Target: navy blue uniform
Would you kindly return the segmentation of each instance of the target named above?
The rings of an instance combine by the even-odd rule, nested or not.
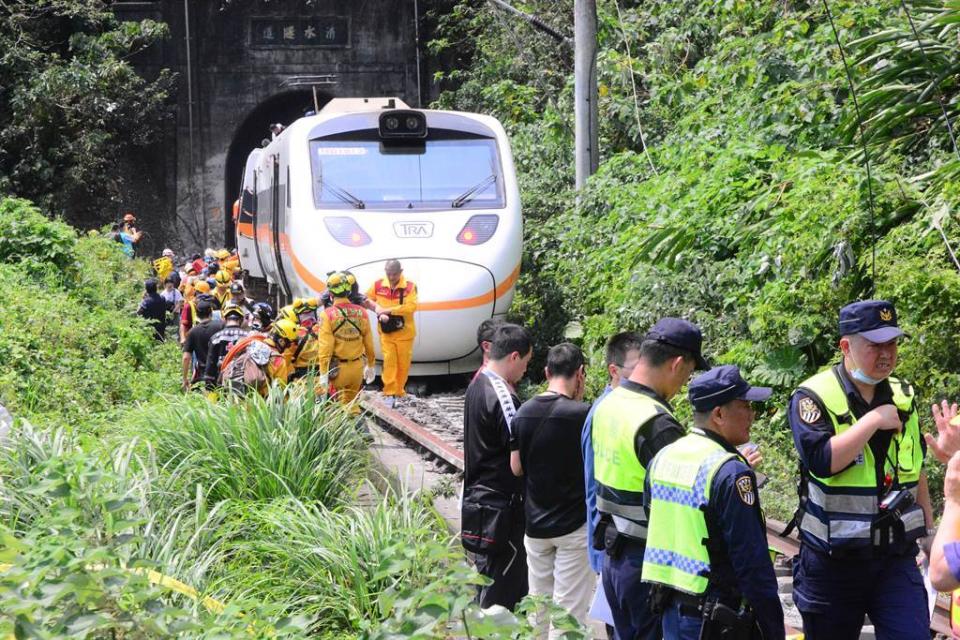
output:
[[[784,616],[778,593],[778,585],[770,559],[763,516],[760,506],[756,480],[753,470],[740,456],[735,448],[718,435],[708,430],[696,430],[715,441],[739,457],[728,461],[719,468],[712,482],[709,503],[705,514],[710,542],[710,583],[706,595],[707,599],[717,598],[736,609],[738,597],[731,600],[731,593],[743,598],[752,607],[765,640],[785,638]],[[697,640],[702,626],[702,619],[677,602],[669,606],[663,617],[663,636],[672,640]],[[651,497],[648,475],[644,495],[648,510]]]
[[[801,532],[801,551],[794,561],[794,601],[803,616],[805,635],[811,640],[854,640],[859,637],[865,614],[870,615],[879,640],[929,640],[929,626],[926,591],[916,561],[918,548],[915,542],[893,544],[885,551],[872,550],[856,556],[835,557],[817,548],[817,543]],[[800,389],[790,398],[789,419],[795,444],[804,467],[821,477],[831,477],[831,438],[835,432],[825,409],[818,399]],[[876,407],[893,403],[893,394],[888,380],[877,384],[872,402],[867,403],[851,381],[843,364],[835,367],[855,421]],[[877,462],[877,478],[878,496],[884,485],[883,465],[894,431],[879,430],[868,441]],[[807,411],[801,418],[800,400],[806,398],[817,405],[820,413]]]

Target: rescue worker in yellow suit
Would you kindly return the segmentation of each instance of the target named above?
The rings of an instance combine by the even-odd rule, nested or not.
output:
[[[278,317],[292,321],[297,325],[297,338],[289,347],[292,370],[290,377],[290,382],[316,372],[318,367],[317,310],[319,303],[316,298],[296,298],[293,303],[282,308]],[[318,388],[317,395],[323,395],[327,390]]]
[[[371,330],[365,307],[350,302],[351,284],[346,274],[334,273],[328,278],[327,287],[333,296],[333,304],[325,309],[320,320],[318,333],[319,349],[319,385],[327,389],[331,384],[331,358],[337,358],[337,372],[332,380],[335,390],[332,394],[355,415],[360,412],[359,406],[354,402],[364,381],[371,383],[375,376],[374,368],[375,354]]]
[[[230,299],[230,285],[232,281],[231,272],[221,269],[215,276],[216,285],[212,293],[214,297],[217,301],[221,309],[226,306]]]
[[[388,407],[393,407],[398,399],[404,395],[412,357],[412,352],[416,330],[414,322],[414,313],[417,308],[417,286],[403,276],[402,266],[398,260],[392,259],[385,263],[385,277],[374,283],[367,291],[367,308],[374,310],[378,317],[383,361],[382,375],[384,402]]]
[[[220,265],[220,269],[226,271],[232,275],[234,272],[240,265],[238,254],[225,249],[222,249],[215,254]]]

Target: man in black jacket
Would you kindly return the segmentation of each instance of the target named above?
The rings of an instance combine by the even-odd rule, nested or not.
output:
[[[465,462],[461,541],[465,548],[473,553],[478,572],[492,579],[494,583],[480,588],[478,596],[479,603],[483,609],[497,604],[512,609],[527,593],[527,568],[523,540],[524,532],[523,481],[513,475],[510,466],[510,451],[513,438],[512,421],[520,402],[513,389],[525,373],[532,353],[532,341],[524,328],[506,323],[495,332],[488,365],[466,390],[464,414],[464,448]]]

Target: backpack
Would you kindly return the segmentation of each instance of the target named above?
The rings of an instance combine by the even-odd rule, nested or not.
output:
[[[250,389],[258,390],[270,380],[265,370],[273,351],[269,345],[265,343],[266,336],[252,335],[239,340],[230,350],[225,357],[221,367],[218,381],[220,385],[242,393]]]

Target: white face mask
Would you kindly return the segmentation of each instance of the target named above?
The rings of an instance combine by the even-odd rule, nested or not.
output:
[[[849,355],[855,366],[853,371],[849,373],[854,379],[864,384],[873,386],[879,384],[889,376],[888,374],[880,378],[874,378],[865,373],[857,364],[852,354],[852,348]]]

